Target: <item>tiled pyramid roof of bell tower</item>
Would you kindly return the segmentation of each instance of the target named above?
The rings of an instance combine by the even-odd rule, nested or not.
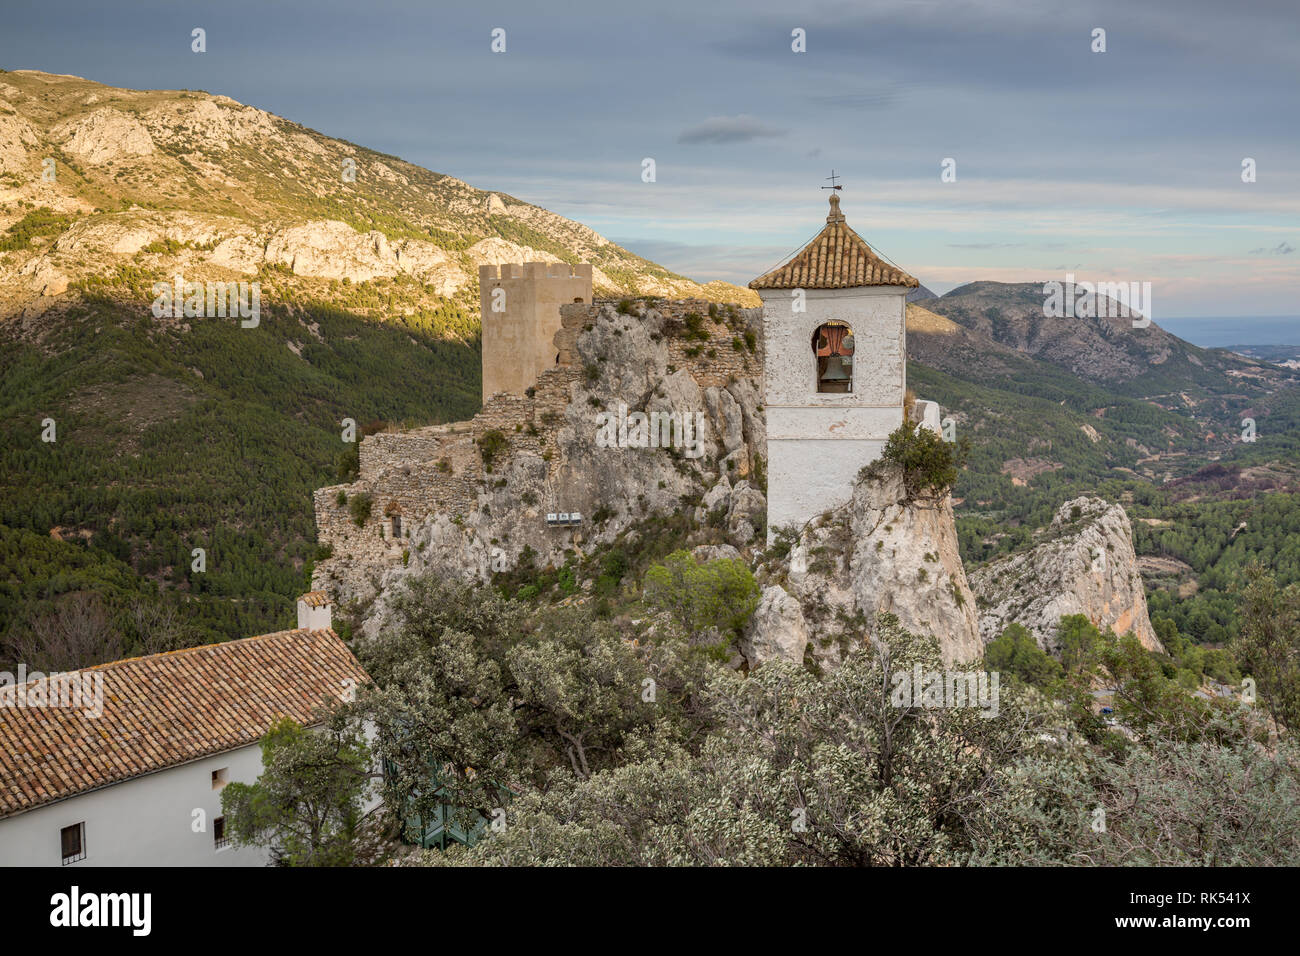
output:
[[[750,289],[828,289],[873,286],[899,286],[911,288],[920,286],[917,279],[880,259],[860,236],[849,227],[839,209],[839,197],[833,192],[830,197],[830,211],[825,228],[806,246],[786,263],[749,283]]]

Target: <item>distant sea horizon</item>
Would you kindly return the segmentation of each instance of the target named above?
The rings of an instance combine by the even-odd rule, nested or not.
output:
[[[1234,346],[1300,345],[1300,315],[1283,316],[1155,317],[1155,324],[1167,331],[1195,345],[1208,348]]]

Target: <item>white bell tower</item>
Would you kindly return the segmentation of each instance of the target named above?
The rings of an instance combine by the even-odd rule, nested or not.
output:
[[[903,422],[906,375],[905,312],[907,291],[920,285],[916,279],[877,257],[862,238],[848,227],[833,190],[824,230],[785,264],[749,283],[763,301],[766,357],[764,395],[768,445],[768,539],[772,540],[774,529],[792,524],[800,526],[828,509],[847,502],[860,468],[878,457],[889,434]]]

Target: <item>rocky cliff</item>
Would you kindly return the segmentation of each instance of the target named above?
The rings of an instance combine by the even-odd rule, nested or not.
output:
[[[333,546],[333,556],[316,567],[315,586],[330,590],[341,602],[366,602],[410,574],[431,570],[459,580],[486,582],[493,571],[510,571],[523,561],[542,567],[563,564],[566,552],[605,547],[640,520],[688,509],[710,539],[742,548],[762,539],[767,502],[754,479],[767,445],[758,392],[762,365],[758,310],[714,309],[701,300],[627,307],[605,301],[562,307],[565,326],[557,336],[567,363],[545,372],[528,396],[497,395],[472,422],[401,433],[380,433],[362,441],[360,480],[316,492],[316,510],[321,539]],[[673,422],[650,438],[636,427],[640,415],[690,421],[689,433]],[[359,526],[350,517],[346,500],[366,494],[373,511]],[[578,527],[548,525],[547,514],[581,514]],[[401,514],[409,529],[394,537],[390,521],[393,513]],[[759,351],[752,353],[743,345],[745,332]]]
[[[1039,542],[1027,550],[991,561],[971,573],[970,582],[979,603],[979,631],[985,644],[997,637],[1010,622],[1026,627],[1045,650],[1056,652],[1057,624],[1063,615],[1082,614],[1100,629],[1110,628],[1118,634],[1133,633],[1147,649],[1159,650],[1161,646],[1149,620],[1144,588],[1133,547],[1131,525],[1123,506],[1086,496],[1062,504]]]
[[[498,395],[470,422],[410,432],[376,434],[362,441],[360,480],[316,492],[317,524],[333,556],[317,565],[314,585],[364,609],[366,631],[382,626],[391,594],[406,577],[428,571],[464,581],[488,582],[494,572],[562,566],[568,557],[627,543],[641,522],[688,511],[697,559],[735,555],[757,567],[763,597],[740,650],[752,666],[777,657],[834,666],[852,641],[866,639],[879,613],[893,613],[909,629],[934,634],[950,663],[976,658],[981,650],[974,600],[962,569],[950,499],[908,499],[897,473],[859,484],[851,501],[814,521],[780,559],[763,549],[767,506],[762,481],[767,436],[760,397],[763,364],[759,311],[688,302],[620,304],[604,302],[563,306],[556,344],[563,364],[544,373],[527,396]],[[636,439],[636,415],[695,416],[701,424],[692,444],[640,448]],[[577,528],[549,524],[547,514],[582,514]],[[370,510],[359,524],[351,517],[351,499],[365,495]],[[611,415],[624,429],[601,431]],[[402,530],[395,534],[391,516],[400,514]]]
[[[893,613],[906,629],[936,636],[946,664],[975,660],[982,652],[975,605],[960,556],[950,497],[908,499],[899,472],[887,471],[882,477],[859,482],[850,503],[828,512],[805,529],[785,560],[774,572],[784,580],[767,586],[747,638],[746,654],[754,661],[777,656],[800,661],[807,650],[821,663],[836,663],[855,633],[869,633],[879,613]]]

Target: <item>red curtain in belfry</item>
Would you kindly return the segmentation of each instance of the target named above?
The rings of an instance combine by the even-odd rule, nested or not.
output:
[[[848,326],[838,325],[824,325],[817,331],[817,345],[823,337],[827,342],[826,346],[817,348],[817,355],[821,357],[845,354],[842,350],[842,343],[849,330]]]

